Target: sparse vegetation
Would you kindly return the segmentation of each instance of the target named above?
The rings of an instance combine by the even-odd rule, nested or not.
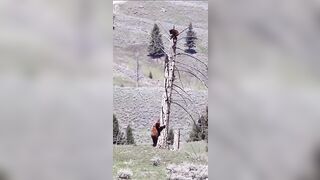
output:
[[[136,83],[134,80],[130,79],[127,77],[115,76],[117,77],[113,77],[113,80],[114,86],[127,87],[135,87]]]
[[[195,164],[191,163],[181,163],[183,164],[175,165],[177,164],[172,164],[168,165],[166,169],[168,170],[168,179],[171,180],[193,179],[204,180],[208,179],[208,165]]]

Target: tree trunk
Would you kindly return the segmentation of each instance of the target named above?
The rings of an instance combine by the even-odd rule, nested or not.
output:
[[[162,98],[162,106],[160,114],[160,124],[161,126],[166,125],[165,129],[162,131],[159,137],[157,145],[158,148],[168,149],[169,147],[168,143],[169,121],[170,111],[171,99],[173,83],[174,79],[175,59],[174,55],[172,52],[169,58],[168,56],[170,55],[167,55],[165,59],[164,70],[164,92]]]
[[[139,75],[139,71],[140,67],[139,62],[139,58],[137,54],[136,57],[136,87],[139,87],[139,77],[140,79]]]
[[[179,150],[180,146],[180,129],[176,130],[174,132],[174,137],[173,148],[176,152],[176,150]]]

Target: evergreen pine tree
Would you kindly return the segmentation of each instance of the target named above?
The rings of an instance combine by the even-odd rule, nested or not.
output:
[[[192,129],[192,130],[189,135],[189,140],[187,141],[200,141],[201,139],[201,130],[198,124],[194,123]]]
[[[116,144],[118,133],[119,135],[119,125],[116,117],[113,113],[113,144]]]
[[[124,144],[124,136],[123,132],[120,131],[119,124],[117,119],[115,115],[113,113],[113,144]]]
[[[206,107],[206,113],[199,118],[198,122],[193,124],[192,130],[189,135],[189,141],[195,141],[206,140],[207,143],[208,141],[208,107]]]
[[[187,34],[185,40],[186,38],[186,41],[185,46],[189,48],[185,50],[187,51],[185,52],[192,53],[196,53],[196,51],[192,48],[195,48],[196,47],[195,42],[197,39],[196,34],[193,30],[192,23],[190,23],[189,26],[189,28],[187,32],[186,32]]]
[[[148,52],[150,57],[151,56],[153,58],[159,58],[165,55],[165,54],[162,49],[164,49],[163,43],[162,41],[162,37],[160,33],[160,30],[157,24],[154,24],[154,26],[151,35],[151,39],[150,43],[148,47]]]
[[[134,137],[132,131],[132,127],[131,129],[130,125],[128,125],[126,131],[126,144],[130,145],[131,144],[135,144]]]

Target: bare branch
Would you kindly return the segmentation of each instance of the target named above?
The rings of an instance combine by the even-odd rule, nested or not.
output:
[[[188,100],[192,103],[194,104],[194,102],[190,95],[188,94],[183,90],[182,91],[187,94],[190,98],[189,98],[185,96],[180,93],[182,95],[180,96],[184,96],[182,97]],[[178,90],[177,89],[173,87],[174,90],[178,92]],[[179,87],[180,89],[180,87],[174,84],[172,85]]]
[[[177,95],[178,93],[188,107],[188,104],[185,99],[185,98],[180,92],[173,88],[171,89],[174,90],[176,93],[177,91]],[[187,97],[186,99],[188,99]]]
[[[178,88],[190,97],[190,98],[184,96],[184,98],[185,98],[190,101],[192,106],[196,109],[197,107],[194,105],[196,104],[192,97],[183,89],[179,86],[174,84],[172,85],[174,86],[173,89],[176,90],[174,87],[177,87]],[[199,117],[201,116],[199,112],[198,111],[197,109],[197,113]],[[183,96],[182,93],[181,95]]]
[[[180,39],[185,39],[187,37],[182,37],[177,40],[178,41],[182,40]]]
[[[171,36],[168,32],[170,31],[168,30],[159,22],[159,23],[162,28],[166,33],[170,38]],[[187,28],[186,28],[179,33],[178,35],[179,35],[183,32],[189,28],[188,26]],[[169,38],[165,36],[167,39],[167,41],[168,39],[170,43],[171,42],[171,38],[170,40]],[[179,41],[178,39],[177,41]],[[185,37],[184,36],[184,38],[185,38]]]
[[[173,84],[173,86],[178,88],[186,94],[192,99],[190,95],[182,88],[179,86],[175,84]]]
[[[179,92],[178,92],[178,90],[174,88],[173,89],[175,92],[173,92],[173,94],[177,94],[182,97],[181,98],[183,98],[186,103],[187,106],[189,106],[189,104],[188,105],[186,100],[190,101],[190,104],[192,104],[194,102],[190,99]],[[185,99],[187,99],[185,100]],[[176,92],[176,93],[175,92]]]
[[[167,31],[166,27],[165,29],[163,25],[159,22],[160,26],[162,27],[169,37],[170,37],[170,34],[168,32],[170,31]]]
[[[208,79],[209,78],[205,75],[198,69],[194,67],[180,62],[176,61],[177,64],[179,64],[190,67],[190,68],[195,70],[201,74],[204,78]],[[190,71],[193,71],[185,67],[181,66],[178,67],[184,68]]]
[[[169,56],[169,53],[166,52],[164,48],[160,47],[163,52],[168,56]]]
[[[196,125],[196,122],[192,116],[186,109],[186,108],[183,107],[183,106],[176,102],[172,101],[172,104],[175,104],[182,108],[190,117],[194,124]]]
[[[186,28],[179,33],[178,35],[179,35],[183,32],[189,28],[188,26],[187,28]]]
[[[179,70],[177,67],[177,71],[180,71],[185,72],[190,74],[202,82],[207,89],[208,87],[204,81],[203,83],[203,80],[198,77],[198,76],[193,73],[194,72],[183,70]]]
[[[165,39],[170,42],[171,42],[171,38],[170,40],[167,36],[163,36],[167,38]]]
[[[198,61],[203,64],[206,68],[207,69],[208,69],[208,65],[199,59],[193,56],[186,53],[178,53],[175,55],[183,55],[188,56]],[[182,50],[184,50],[178,47],[177,48],[177,49]]]
[[[179,78],[182,88],[184,89],[183,83],[181,79],[180,72],[178,71],[177,70]],[[176,65],[175,68],[177,69]],[[177,62],[177,61],[176,60],[176,62]]]

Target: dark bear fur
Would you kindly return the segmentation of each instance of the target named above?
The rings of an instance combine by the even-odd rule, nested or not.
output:
[[[153,142],[153,146],[156,147],[158,139],[158,136],[159,138],[161,132],[165,127],[165,125],[161,126],[160,125],[160,120],[158,120],[152,127],[151,131],[151,135]]]

